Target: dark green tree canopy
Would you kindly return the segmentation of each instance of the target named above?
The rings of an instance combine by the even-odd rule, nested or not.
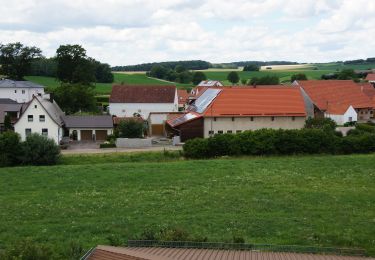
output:
[[[250,85],[278,85],[279,83],[279,77],[275,76],[272,76],[268,75],[263,77],[257,78],[259,77],[253,77],[249,82]]]
[[[243,71],[259,71],[260,69],[260,67],[258,65],[254,64],[249,64],[244,66]]]
[[[234,71],[232,71],[228,74],[227,79],[227,80],[233,84],[234,84],[238,83],[240,79],[238,73]]]
[[[193,73],[192,81],[194,85],[198,85],[201,81],[207,80],[207,79],[206,75],[202,72],[201,71],[197,71]]]
[[[297,73],[299,74],[295,74],[291,76],[291,82],[294,82],[296,80],[307,80],[307,78],[306,74],[302,73]]]
[[[135,120],[128,120],[124,121],[121,121],[118,126],[119,137],[124,138],[142,138],[143,132],[143,123],[139,121]]]
[[[5,45],[0,43],[0,74],[6,75],[10,78],[16,80],[22,80],[25,75],[29,72],[31,66],[31,62],[36,59],[42,57],[42,52],[39,48],[35,47],[31,47],[25,46],[19,42],[14,43],[10,43]]]

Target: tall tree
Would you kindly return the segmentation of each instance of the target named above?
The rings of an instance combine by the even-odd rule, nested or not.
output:
[[[10,78],[16,80],[22,80],[25,75],[29,72],[31,66],[31,62],[36,59],[42,57],[42,52],[39,48],[32,46],[33,47],[25,46],[19,42],[14,43],[10,43],[5,45],[0,43],[0,74],[6,75]]]
[[[234,84],[238,83],[240,79],[238,73],[234,71],[232,71],[228,74],[227,79],[227,80],[233,84]]]
[[[202,72],[200,71],[196,71],[196,73],[195,71],[193,75],[192,82],[195,84],[193,85],[197,85],[202,81],[203,81],[207,79],[206,75]]]
[[[57,68],[57,77],[61,82],[70,83],[74,83],[79,82],[82,78],[79,74],[80,72],[87,73],[82,67],[85,65],[87,60],[86,51],[82,46],[78,45],[71,45],[60,45],[56,52]],[[90,80],[93,78],[89,75]],[[92,70],[92,74],[94,74],[94,70]],[[87,81],[89,80],[84,80]]]

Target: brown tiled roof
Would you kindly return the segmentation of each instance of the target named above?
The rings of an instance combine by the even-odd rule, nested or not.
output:
[[[374,260],[374,258],[367,258],[351,256],[324,255],[312,254],[288,253],[264,252],[255,251],[237,250],[205,249],[177,248],[138,247],[124,247],[98,246],[87,259],[90,260],[165,260],[181,260],[185,259],[194,260],[236,260],[240,259],[249,260],[324,260]]]
[[[369,73],[368,75],[367,73],[366,80],[371,81],[375,81],[375,73]]]
[[[178,98],[178,102],[179,104],[184,105],[187,101],[189,97],[189,93],[185,90],[177,90]]]
[[[114,85],[110,97],[109,102],[112,103],[174,103],[176,90],[176,86],[165,85],[167,86],[157,85]]]
[[[298,83],[312,100],[315,105],[321,110],[329,112],[332,109],[336,111],[340,110],[341,112],[345,107],[347,108],[351,105],[355,108],[370,108],[374,106],[370,98],[362,92],[358,85],[351,80],[308,80],[306,81],[299,81]]]

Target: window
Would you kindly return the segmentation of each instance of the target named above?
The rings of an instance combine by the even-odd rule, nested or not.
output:
[[[273,115],[271,118],[271,121],[274,121],[275,119],[275,117]]]
[[[232,130],[226,130],[228,131],[226,132],[231,134],[232,132]]]
[[[25,94],[25,90],[22,90],[22,94]]]
[[[223,134],[223,130],[219,130],[218,133],[219,134]]]
[[[214,121],[216,121],[216,117],[214,117]]]
[[[37,107],[37,105],[34,105],[35,110]]]
[[[45,115],[39,115],[39,122],[45,122]]]
[[[232,121],[235,121],[235,119],[236,118],[232,117]]]
[[[30,135],[31,134],[31,130],[32,129],[29,128],[25,129],[25,133],[26,137]]]
[[[250,121],[254,121],[254,117],[250,117]]]
[[[48,129],[44,128],[42,130],[42,135],[44,136],[48,136]]]
[[[295,121],[295,116],[292,116],[292,121]]]
[[[213,135],[214,133],[213,129],[212,131],[211,129],[208,133],[210,134],[208,135]]]
[[[17,93],[17,90],[14,90],[14,93]]]
[[[350,117],[348,118],[349,122],[352,122],[352,117]]]
[[[28,122],[33,122],[33,115],[28,115]]]
[[[241,133],[243,131],[239,130],[236,130],[236,133]]]
[[[371,109],[370,114],[373,114],[373,111]]]

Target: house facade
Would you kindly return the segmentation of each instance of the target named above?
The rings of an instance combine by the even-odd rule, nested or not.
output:
[[[16,102],[16,101],[9,99],[0,98],[0,132],[1,134],[4,130],[4,122],[6,117],[8,116],[10,117],[11,125],[13,126],[20,116],[22,112],[22,108],[26,105],[25,104],[21,104]]]
[[[351,80],[309,80],[305,81],[296,81],[292,84],[300,87],[305,99],[307,106],[314,108],[314,117],[325,117],[330,118],[340,125],[353,121],[366,122],[370,120],[373,116],[374,103],[369,96],[364,93],[363,89]]]
[[[239,133],[248,130],[255,130],[264,128],[281,129],[298,129],[303,128],[307,115],[303,98],[301,92],[298,88],[209,88],[188,108],[186,113],[176,118],[167,121],[169,128],[175,135],[179,135],[182,142],[192,138],[201,137],[207,138],[216,134],[233,133]]]
[[[33,96],[39,96],[44,94],[44,87],[40,85],[27,81],[15,81],[6,79],[2,79],[1,81],[0,79],[0,97],[3,98],[8,98],[13,100],[19,103],[26,103],[32,100]]]
[[[63,119],[64,114],[59,107],[56,102],[50,99],[48,95],[42,96],[34,96],[28,104],[20,117],[14,125],[14,130],[21,136],[21,140],[25,141],[27,136],[33,133],[37,133],[45,136],[54,140],[58,144],[61,140],[63,136]]]
[[[109,111],[111,115],[119,117],[127,117],[140,116],[146,120],[151,112],[174,112],[178,111],[178,98],[177,91],[175,86],[160,86],[118,85],[113,86],[109,102]]]

